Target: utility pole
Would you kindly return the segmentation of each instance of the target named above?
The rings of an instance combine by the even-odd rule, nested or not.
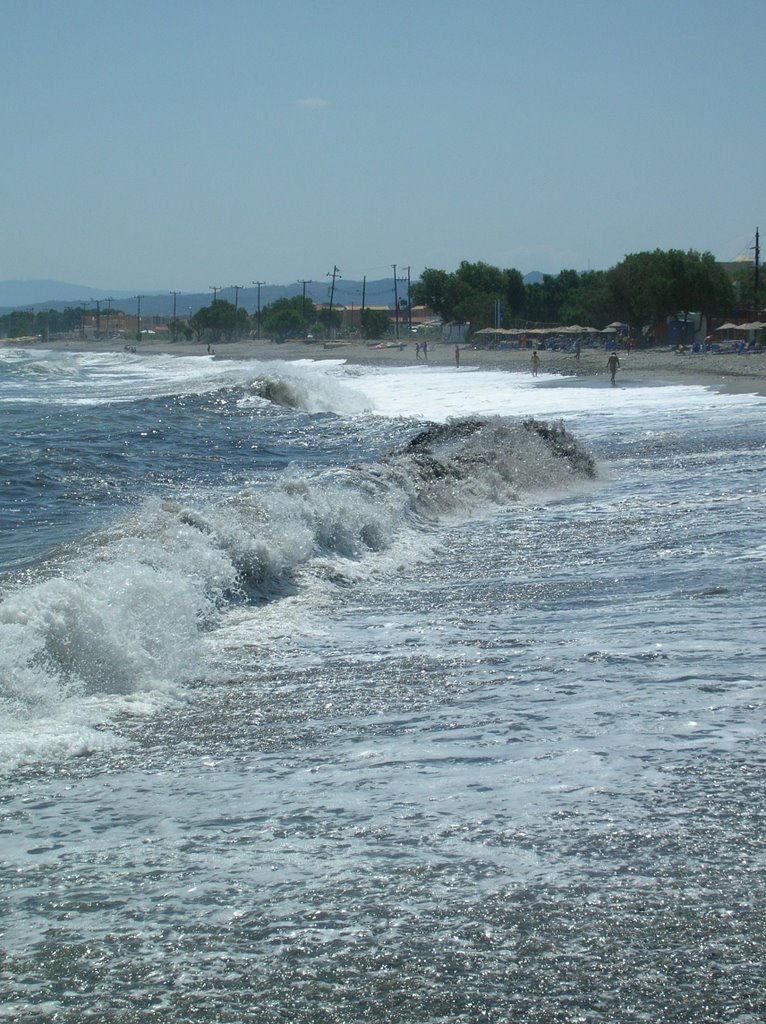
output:
[[[137,339],[140,343],[141,337],[141,300],[142,296],[138,295],[137,298]]]
[[[110,296],[107,300],[107,323],[106,330],[108,336],[110,333],[111,309],[111,304],[113,300]]]
[[[220,286],[209,286],[209,290],[213,290],[213,301],[216,301],[217,297],[217,294],[220,289]]]
[[[96,333],[97,337],[100,337],[100,308],[101,300],[95,300],[91,298],[89,301],[92,303],[95,303],[97,312],[96,315]]]
[[[331,336],[331,330],[332,314],[336,277],[340,276],[339,268],[335,265],[334,266],[333,271],[325,276],[332,277],[332,281],[330,295],[329,312],[327,330],[329,339]]]
[[[170,292],[173,296],[173,311],[172,326],[173,341],[176,341],[177,337],[177,296],[180,292],[174,291]]]
[[[409,265],[406,269],[407,273],[407,296],[408,318],[408,340],[412,332],[412,325],[411,302],[410,294],[411,286],[411,268]]]
[[[302,279],[297,282],[302,284],[302,316],[305,322],[306,298],[306,285],[309,283],[314,283],[310,280],[304,280]]]
[[[238,291],[244,286],[234,285],[230,285],[230,288],[234,289],[235,295],[235,309],[239,308],[238,307]]]
[[[760,265],[760,254],[759,233],[759,229],[756,228],[754,252],[754,294],[756,311],[759,309],[759,287]]]
[[[400,314],[398,294],[397,271],[396,264],[392,264],[394,285],[395,309],[395,337],[399,339],[399,318]]]
[[[255,281],[251,283],[257,287],[257,329],[256,336],[257,340],[260,340],[261,323],[261,286],[267,282]]]
[[[362,300],[362,304],[361,306],[363,312],[365,308],[366,288],[366,275],[363,276]]]

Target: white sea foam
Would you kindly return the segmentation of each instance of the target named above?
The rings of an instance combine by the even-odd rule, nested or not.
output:
[[[414,366],[410,367],[343,367],[336,372],[349,376],[357,390],[368,396],[377,414],[387,416],[409,416],[442,422],[453,416],[480,415],[563,417],[574,420],[603,418],[617,424],[647,417],[657,413],[671,416],[679,413],[700,414],[708,410],[742,408],[766,405],[766,399],[757,396],[721,394],[702,385],[642,385],[614,387],[605,382],[581,383],[575,378],[568,379],[542,373],[537,379],[526,374],[492,370]]]
[[[422,442],[404,447],[378,462],[310,472],[297,465],[267,483],[234,492],[207,493],[186,500],[146,501],[137,513],[81,541],[56,563],[42,568],[38,579],[25,577],[12,588],[0,605],[0,697],[9,718],[52,717],[57,707],[68,715],[74,702],[84,699],[126,697],[145,691],[180,692],[189,681],[210,673],[203,637],[231,607],[279,599],[300,589],[298,575],[316,580],[322,590],[350,580],[349,564],[390,549],[398,537],[448,517],[466,515],[488,503],[504,503],[570,486],[588,466],[554,451],[538,432],[498,419],[455,424]]]
[[[644,397],[629,412],[631,390],[588,388],[594,409],[572,412],[577,383],[497,381],[494,396],[482,372],[414,371],[420,392],[387,386],[376,417],[350,412],[360,393],[369,404],[387,370],[300,367],[340,415],[313,415],[300,404],[311,393],[285,380],[297,410],[265,408],[245,365],[231,367],[225,399],[164,402],[141,401],[112,419],[108,406],[85,418],[94,449],[112,425],[128,426],[131,443],[112,460],[113,444],[83,455],[112,485],[128,477],[135,501],[106,506],[98,531],[5,587],[14,615],[6,636],[20,647],[13,663],[0,636],[0,685],[11,667],[30,670],[1,748],[4,988],[11,1017],[111,1018],[123,1011],[179,1021],[241,1019],[244,1006],[303,1021],[360,1007],[383,1020],[566,1017],[659,1020],[674,1006],[686,1021],[725,1016],[732,1007],[758,1018],[763,926],[763,567],[766,479],[763,404],[684,389]],[[585,489],[567,488],[568,471],[518,425],[544,399],[608,469]],[[96,634],[113,623],[136,679],[115,672],[113,692],[64,687],[94,677],[64,642],[69,633],[115,664],[120,652]],[[201,679],[154,680],[151,654],[165,643],[199,651]],[[71,470],[67,444],[18,427],[36,470],[48,468],[46,446]],[[508,410],[516,396],[520,412],[481,431],[421,421]],[[134,457],[133,439],[162,417],[164,428]],[[465,393],[448,400],[448,377],[464,378]],[[217,385],[178,381],[177,395]]]
[[[143,693],[182,693],[188,681],[210,672],[208,634],[236,609],[298,593],[304,585],[324,601],[336,585],[347,585],[365,559],[412,561],[418,554],[408,538],[442,520],[478,514],[484,506],[570,492],[579,485],[566,461],[554,457],[539,437],[521,432],[517,422],[532,415],[564,417],[594,437],[618,431],[631,438],[650,429],[656,436],[723,420],[735,426],[764,401],[750,396],[725,396],[703,387],[641,387],[618,389],[495,371],[425,367],[356,367],[339,362],[216,362],[206,357],[146,359],[119,354],[78,356],[37,354],[28,364],[30,400],[103,404],[165,394],[202,394],[221,387],[234,391],[245,414],[249,403],[275,400],[308,413],[333,412],[347,419],[368,419],[371,433],[376,417],[438,422],[465,415],[512,417],[462,441],[457,452],[449,445],[425,458],[401,450],[380,461],[313,471],[298,463],[273,480],[257,479],[253,486],[143,502],[136,514],[92,536],[37,576],[24,577],[8,590],[0,607],[0,687],[10,746],[17,751],[42,749],[35,742],[25,748],[12,722],[68,722],[61,735],[79,736],[73,707],[93,699],[113,709]],[[50,726],[40,726],[52,749],[63,749]],[[85,717],[82,744],[105,742],[91,735]]]

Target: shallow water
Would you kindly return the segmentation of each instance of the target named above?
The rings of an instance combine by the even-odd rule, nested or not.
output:
[[[5,574],[0,609],[3,789],[0,840],[0,1016],[19,1021],[600,1021],[755,1022],[764,1018],[764,613],[766,401],[690,388],[560,387],[557,380],[474,370],[403,369],[68,356],[41,387],[19,355],[0,388],[16,463],[3,492]],[[596,460],[595,480],[517,424],[527,416],[563,421]],[[408,445],[427,421],[492,416],[486,428],[459,438],[451,431],[416,458]]]

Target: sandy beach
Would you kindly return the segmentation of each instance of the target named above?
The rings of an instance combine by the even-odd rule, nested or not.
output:
[[[618,351],[620,362],[617,381],[624,386],[637,383],[696,383],[730,392],[766,395],[766,351],[748,354],[722,353],[680,354],[669,347],[658,347],[646,350]],[[415,343],[371,343],[354,340],[327,343],[295,341],[278,342],[249,340],[214,345],[213,355],[217,359],[257,359],[261,360],[340,359],[356,364],[418,365]],[[608,353],[602,349],[582,349],[579,363],[572,352],[540,350],[540,373],[608,379],[606,364]],[[531,350],[497,350],[479,349],[461,345],[460,368],[479,367],[521,372],[530,371]],[[183,342],[174,343],[154,338],[140,342],[138,349],[142,354],[207,355],[206,344]],[[125,344],[120,340],[100,340],[69,339],[53,341],[44,346],[49,349],[75,351],[121,351]],[[429,344],[428,365],[455,367],[454,344]],[[10,338],[5,344],[15,344]]]

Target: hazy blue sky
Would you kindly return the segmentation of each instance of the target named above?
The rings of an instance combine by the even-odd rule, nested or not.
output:
[[[51,278],[105,288],[204,290],[207,286],[321,279],[337,264],[345,278],[382,277],[397,267],[455,269],[461,260],[479,260],[520,270],[605,269],[629,253],[658,247],[709,250],[722,260],[747,252],[759,223],[766,231],[765,0],[239,0],[0,0],[0,78],[2,114],[0,279]]]

